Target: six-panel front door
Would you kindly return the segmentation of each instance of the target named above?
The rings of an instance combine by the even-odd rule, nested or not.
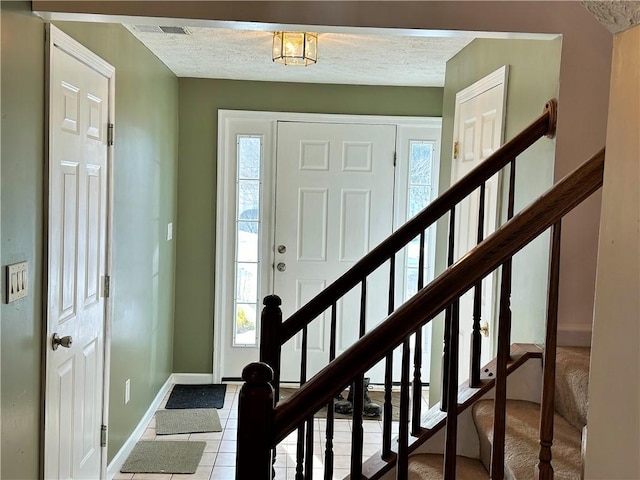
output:
[[[45,479],[101,479],[101,428],[103,407],[104,331],[105,311],[101,288],[106,266],[107,184],[107,132],[109,80],[92,68],[59,48],[52,44],[50,88],[50,113],[48,293],[46,363],[45,434]]]
[[[282,299],[283,317],[288,317],[360,259],[371,249],[391,233],[393,223],[395,126],[342,124],[278,122],[274,290]],[[337,319],[336,349],[338,354],[359,339],[361,288],[357,287],[337,303]],[[308,377],[328,363],[330,339],[330,312],[326,312],[308,327]],[[367,279],[366,330],[372,328],[386,316],[388,293],[388,270],[382,269]],[[283,346],[281,381],[299,381],[301,338],[300,334]]]

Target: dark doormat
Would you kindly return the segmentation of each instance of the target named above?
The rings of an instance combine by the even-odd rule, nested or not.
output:
[[[180,384],[175,384],[165,407],[167,409],[215,408],[219,409],[223,407],[226,390],[226,384],[204,384],[200,385]]]

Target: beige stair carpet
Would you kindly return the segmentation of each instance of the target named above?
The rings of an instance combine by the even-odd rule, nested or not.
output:
[[[431,454],[420,454],[409,457],[408,480],[443,479],[443,463],[444,459],[443,455]],[[489,475],[479,460],[466,457],[458,456],[456,462],[456,480],[478,480],[489,479]]]
[[[516,400],[507,400],[507,418],[505,452],[505,479],[510,480],[534,480],[535,468],[538,462],[539,450],[539,437],[540,405],[532,402]],[[554,418],[554,438],[552,450],[552,463],[555,473],[554,480],[579,480],[581,469],[581,432],[575,428],[557,413]],[[494,404],[493,400],[482,400],[473,405],[473,415],[480,441],[480,454],[482,462],[486,468],[490,468],[491,446],[493,435],[493,422]]]
[[[589,371],[590,361],[590,349],[582,347],[560,347],[557,349],[556,364],[555,400],[555,410],[574,427],[580,430],[587,424]]]

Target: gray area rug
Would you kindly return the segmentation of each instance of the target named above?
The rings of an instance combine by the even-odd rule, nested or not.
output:
[[[206,443],[202,441],[193,442],[189,441],[140,441],[135,446],[128,458],[120,470],[123,473],[166,473],[189,474],[195,473],[201,459]]]
[[[207,409],[198,408],[194,409],[157,410],[156,414],[156,434],[161,435],[208,432],[218,432],[222,431],[221,423],[216,409]]]

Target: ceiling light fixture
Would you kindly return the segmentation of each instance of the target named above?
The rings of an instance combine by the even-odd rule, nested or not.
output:
[[[291,65],[306,66],[317,62],[317,53],[318,49],[317,34],[305,32],[286,32],[278,31],[274,32],[273,41],[272,57],[273,61],[286,65]]]

